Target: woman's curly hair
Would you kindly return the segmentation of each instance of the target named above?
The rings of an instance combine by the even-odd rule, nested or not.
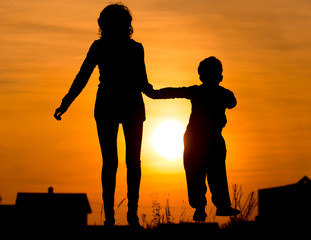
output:
[[[111,38],[109,37],[116,38],[131,38],[131,37],[133,33],[132,20],[132,16],[130,10],[125,6],[121,4],[117,3],[118,4],[111,4],[104,8],[100,14],[100,16],[98,20],[99,29],[99,33],[101,37],[101,38],[106,37]]]

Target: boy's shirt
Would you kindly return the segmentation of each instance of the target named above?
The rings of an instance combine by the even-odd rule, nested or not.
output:
[[[227,121],[225,113],[226,108],[230,109],[236,106],[236,99],[233,93],[229,90],[221,86],[214,87],[210,87],[203,85],[196,85],[188,87],[176,88],[164,88],[159,90],[155,90],[153,94],[152,93],[152,98],[158,98],[156,99],[167,98],[186,98],[191,100],[192,106],[192,110],[187,129],[192,128],[202,132],[208,132],[221,133],[222,128],[226,125]]]

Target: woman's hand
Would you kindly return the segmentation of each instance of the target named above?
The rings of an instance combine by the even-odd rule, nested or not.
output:
[[[58,108],[57,108],[54,114],[54,118],[59,121],[60,119],[61,121],[61,116],[66,112],[68,108],[61,106]]]

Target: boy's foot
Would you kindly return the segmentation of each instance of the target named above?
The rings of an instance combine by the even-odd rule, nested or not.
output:
[[[225,208],[217,208],[216,215],[217,216],[235,216],[239,214],[240,214],[240,210],[232,208],[233,207],[229,207]]]
[[[196,210],[193,216],[193,220],[195,221],[204,222],[206,219],[207,215],[204,209],[196,209]]]

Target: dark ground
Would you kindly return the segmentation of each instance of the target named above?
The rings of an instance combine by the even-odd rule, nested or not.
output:
[[[153,228],[134,228],[127,226],[117,226],[108,228],[104,226],[88,226],[82,230],[67,229],[41,228],[39,229],[35,227],[25,229],[21,228],[17,229],[5,229],[1,230],[2,236],[11,236],[7,238],[5,237],[2,239],[22,239],[92,239],[124,239],[128,238],[135,239],[168,239],[177,240],[187,238],[187,240],[204,239],[222,239],[226,238],[235,239],[250,239],[254,238],[259,239],[280,239],[286,237],[294,237],[294,239],[307,239],[308,233],[311,226],[307,224],[300,226],[293,227],[292,225],[284,226],[259,224],[258,222],[251,221],[253,222],[242,222],[229,226],[221,227],[216,223],[191,223],[169,224],[161,224]]]

